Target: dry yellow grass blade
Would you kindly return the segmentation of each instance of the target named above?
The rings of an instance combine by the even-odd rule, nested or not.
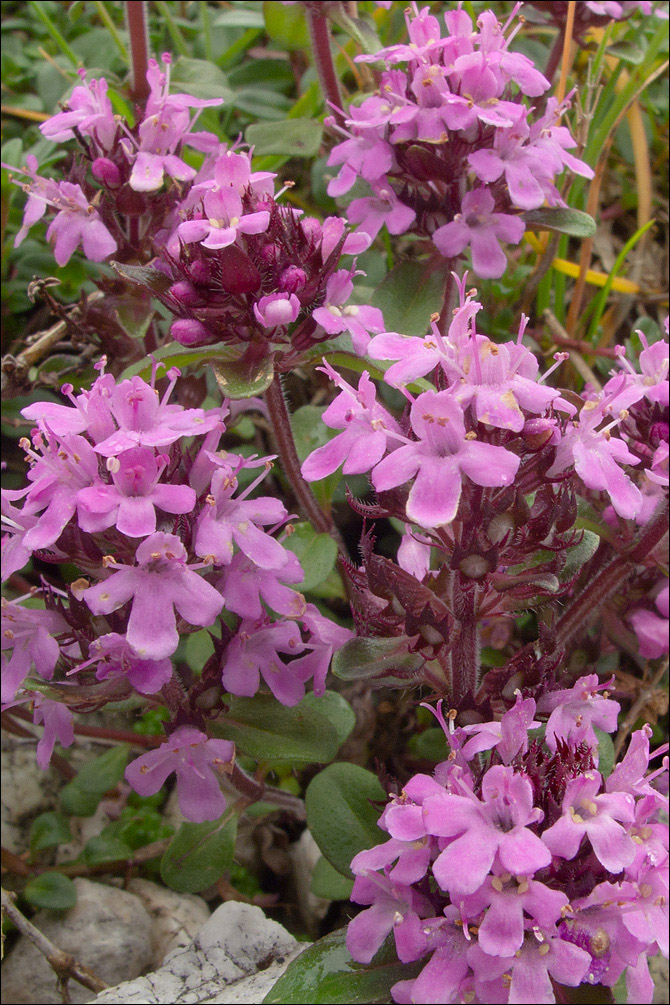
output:
[[[553,258],[552,266],[556,271],[577,279],[581,271],[579,265],[570,261],[560,258]],[[612,290],[623,293],[640,293],[640,284],[621,277],[615,277],[612,283]],[[588,284],[600,287],[604,287],[608,279],[608,274],[592,269],[586,269],[585,280]],[[541,241],[533,234],[527,232],[524,236],[527,243],[540,254],[543,249]]]
[[[13,117],[26,119],[31,121],[42,122],[46,121],[51,116],[47,113],[41,112],[33,110],[20,108],[15,106],[2,104],[0,107],[1,114],[9,115]]]

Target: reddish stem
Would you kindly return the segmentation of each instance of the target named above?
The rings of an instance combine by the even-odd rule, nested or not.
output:
[[[602,605],[616,590],[620,588],[633,572],[636,564],[642,563],[654,550],[668,532],[666,508],[666,504],[664,499],[634,543],[622,553],[618,555],[603,569],[594,578],[574,600],[557,623],[556,630],[557,647],[562,647],[585,625],[595,616]]]
[[[279,374],[276,374],[265,394],[274,437],[283,469],[303,512],[318,532],[331,534],[337,542],[343,556],[349,556],[329,515],[324,512],[301,473],[301,466],[296,449],[291,422]]]
[[[145,0],[127,0],[125,7],[126,20],[128,28],[131,63],[131,89],[134,100],[140,104],[144,104],[149,95],[150,91],[146,78],[149,55],[149,42]]]
[[[339,125],[344,126],[345,118],[342,108],[342,100],[338,78],[331,50],[331,43],[329,26],[327,18],[311,7],[306,13],[315,65],[320,84],[326,100],[331,106],[334,115]]]

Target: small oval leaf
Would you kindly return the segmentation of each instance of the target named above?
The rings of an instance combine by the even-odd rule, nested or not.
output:
[[[225,719],[214,726],[216,735],[233,741],[240,751],[260,761],[307,763],[322,763],[334,759],[341,744],[341,727],[336,728],[329,717],[333,712],[334,701],[347,703],[338,696],[330,697],[331,693],[327,692],[321,697],[309,695],[293,708],[280,705],[272,695],[258,693],[254,698],[231,697],[227,702],[229,709]],[[348,717],[354,714],[349,710]]]
[[[23,890],[23,895],[33,906],[53,910],[66,910],[74,906],[77,900],[77,893],[75,885],[71,879],[56,871],[41,874],[30,881]]]
[[[233,861],[237,828],[237,816],[228,810],[219,820],[196,824],[187,822],[182,825],[161,860],[161,877],[170,888],[178,892],[195,893],[202,891],[217,881],[231,865]]]
[[[372,1005],[391,1002],[391,988],[397,981],[415,978],[425,964],[424,959],[408,965],[399,963],[394,949],[392,936],[388,938],[370,964],[362,965],[353,961],[346,947],[346,929],[341,929],[328,935],[311,946],[293,960],[263,1001],[263,1005],[297,1005],[308,1002],[318,1005]]]
[[[290,550],[298,557],[304,572],[304,580],[299,584],[295,587],[301,591],[309,591],[323,582],[334,568],[337,557],[337,544],[329,534],[316,532],[309,522],[301,522],[293,525],[293,532],[285,542],[285,547]]]
[[[370,678],[382,674],[396,673],[411,674],[419,670],[425,661],[419,653],[410,653],[407,648],[410,639],[405,636],[386,638],[374,638],[358,637],[347,642],[333,655],[332,672],[338,677],[345,680],[357,680]]]
[[[33,853],[47,848],[54,847],[62,843],[68,842],[72,837],[68,821],[63,813],[54,811],[42,813],[33,820],[30,830],[30,849]]]
[[[554,231],[571,236],[581,238],[587,238],[593,236],[596,231],[596,222],[589,214],[569,207],[543,207],[522,213],[521,218],[529,229]]]
[[[370,772],[356,765],[343,762],[329,765],[310,782],[305,797],[308,826],[324,857],[344,876],[352,878],[350,867],[351,860],[358,852],[388,840],[388,835],[376,825],[387,795],[376,776]]]

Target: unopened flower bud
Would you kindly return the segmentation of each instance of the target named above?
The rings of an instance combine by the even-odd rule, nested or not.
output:
[[[292,294],[303,288],[306,282],[306,274],[303,269],[294,265],[290,265],[282,274],[279,281],[279,289]]]
[[[484,556],[475,554],[464,557],[459,564],[459,568],[462,574],[468,578],[477,580],[483,578],[490,570],[490,564]]]
[[[210,266],[208,263],[202,260],[197,260],[190,263],[188,267],[188,271],[193,282],[199,284],[208,282],[211,278],[212,274]]]
[[[187,281],[179,281],[170,287],[169,292],[175,299],[186,306],[194,306],[200,302],[201,298],[192,284]]]
[[[505,512],[497,515],[491,520],[486,530],[487,537],[492,544],[499,544],[514,528],[514,521],[510,513]]]
[[[118,188],[121,183],[121,175],[117,165],[107,158],[102,157],[94,160],[91,166],[92,172],[95,178],[108,188]]]
[[[560,439],[560,434],[557,428],[555,420],[544,418],[536,418],[527,421],[524,426],[523,431],[523,437],[526,447],[531,450],[539,450],[549,443],[554,444],[558,443]]]
[[[307,238],[311,238],[314,243],[316,243],[321,239],[322,233],[321,225],[317,219],[309,217],[301,221],[301,226],[304,233]]]
[[[254,305],[254,313],[260,324],[267,328],[288,324],[296,320],[300,309],[300,303],[297,297],[292,293],[288,298],[280,294],[274,294],[260,299],[259,303]]]
[[[170,331],[173,338],[184,346],[193,346],[205,344],[213,340],[211,334],[203,324],[194,319],[180,319],[173,322]]]

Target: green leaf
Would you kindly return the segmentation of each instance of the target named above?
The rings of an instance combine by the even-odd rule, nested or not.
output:
[[[386,330],[393,331],[412,336],[423,336],[429,328],[431,314],[441,311],[444,295],[446,267],[440,267],[429,272],[425,263],[412,261],[402,263],[391,270],[375,291],[371,301],[372,305],[380,308],[383,312]]]
[[[212,26],[246,28],[264,28],[264,22],[263,16],[260,11],[245,9],[232,9],[221,12],[212,18]]]
[[[70,841],[72,836],[67,818],[60,812],[52,811],[41,814],[31,823],[29,844],[32,853]]]
[[[291,417],[291,421],[297,454],[301,463],[317,448],[324,445],[340,432],[330,428],[323,423],[322,418],[325,407],[305,405],[295,411]],[[341,474],[339,470],[323,479],[311,483],[312,491],[319,502],[324,508],[329,506],[334,492],[341,479]]]
[[[103,832],[87,841],[83,853],[84,859],[87,865],[91,866],[105,862],[127,859],[132,855],[132,848],[120,838]]]
[[[616,758],[614,744],[610,734],[594,726],[593,729],[598,741],[598,770],[603,778],[607,778],[611,773],[614,767]]]
[[[117,785],[123,778],[130,750],[126,743],[112,748],[90,761],[82,767],[73,781],[81,792],[100,796]]]
[[[322,855],[317,861],[313,871],[310,883],[310,890],[316,896],[330,900],[349,900],[353,885],[353,880],[343,877]]]
[[[424,960],[409,964],[399,964],[393,946],[393,940],[390,936],[369,965],[363,965],[353,961],[346,947],[346,929],[341,929],[328,935],[311,946],[293,960],[263,1001],[263,1005],[298,1005],[308,1002],[318,1005],[360,1005],[391,1002],[391,986],[399,980],[415,978],[425,964]]]
[[[244,359],[229,363],[215,362],[212,368],[217,382],[224,396],[231,399],[240,399],[262,394],[269,386],[274,378],[274,366],[272,356],[268,357],[250,367]]]
[[[356,765],[347,763],[336,763],[328,766],[309,783],[305,798],[308,826],[324,857],[344,876],[352,878],[350,867],[351,860],[358,852],[383,842],[389,838],[376,824],[381,810],[377,804],[386,802],[387,796],[377,777],[370,772]]]
[[[408,749],[415,757],[439,763],[447,759],[449,751],[443,730],[436,727],[430,727],[422,732],[414,735],[409,739]]]
[[[383,47],[373,23],[369,20],[357,17],[353,18],[348,15],[344,9],[344,5],[338,5],[333,11],[332,17],[335,24],[343,31],[351,37],[365,54],[373,54]]]
[[[148,266],[137,266],[111,261],[110,266],[120,277],[140,286],[145,287],[155,294],[164,294],[172,284],[172,280],[163,273],[156,269]]]
[[[572,547],[568,548],[565,554],[566,561],[560,575],[561,581],[569,579],[576,575],[593,556],[599,547],[600,539],[597,534],[589,530],[582,530],[582,540]]]
[[[192,348],[187,348],[176,342],[170,342],[152,353],[153,359],[157,362],[163,362],[168,369],[175,366],[183,370],[189,367],[195,367],[215,361],[225,363],[239,361],[241,350],[224,343]],[[148,357],[131,365],[125,369],[119,379],[124,380],[136,375],[146,380],[150,379],[153,365]]]
[[[581,238],[587,238],[593,236],[596,231],[596,221],[588,214],[570,207],[556,208],[543,207],[522,213],[521,218],[529,229],[554,231],[571,236]]]
[[[307,118],[296,118],[275,122],[260,122],[249,125],[245,133],[245,141],[253,147],[255,156],[270,155],[285,155],[293,157],[314,157],[318,152],[322,141],[323,127],[320,122]]]
[[[209,61],[180,56],[173,65],[171,76],[172,90],[182,90],[195,97],[203,99],[223,98],[225,103],[230,103],[233,99],[233,93],[228,84],[227,78],[220,68]]]
[[[409,653],[407,647],[410,640],[405,636],[385,638],[373,638],[359,637],[348,641],[334,654],[331,671],[338,677],[345,680],[360,680],[400,670],[405,673],[418,671],[425,661],[419,653]]]
[[[233,863],[237,826],[237,816],[228,811],[219,820],[202,823],[183,823],[163,856],[160,868],[162,879],[170,888],[179,892],[194,893],[200,892],[215,883]]]
[[[294,525],[293,532],[285,542],[285,547],[293,552],[298,558],[303,568],[305,574],[303,582],[295,585],[300,591],[309,591],[324,581],[333,569],[337,558],[337,546],[334,540],[329,534],[316,532],[309,522],[301,522]]]
[[[91,793],[83,791],[74,781],[65,785],[61,790],[59,794],[59,801],[63,811],[67,814],[82,817],[88,817],[94,815],[103,793]]]
[[[228,702],[229,711],[225,719],[214,727],[217,735],[233,741],[240,751],[260,761],[307,763],[322,763],[333,759],[341,745],[340,734],[329,718],[335,701],[344,702],[340,697],[330,698],[327,691],[320,699],[310,694],[296,706],[289,708],[279,704],[272,694],[258,694],[253,698],[232,697]]]
[[[74,906],[77,900],[77,893],[75,885],[71,879],[58,872],[46,872],[29,881],[23,891],[23,895],[33,906],[53,910],[66,910]]]
[[[305,16],[302,7],[288,8],[273,0],[266,0],[263,4],[263,12],[265,24],[265,29],[269,37],[282,48],[291,49],[308,49],[310,44],[309,33]]]
[[[354,728],[356,716],[349,702],[340,694],[334,691],[326,690],[321,696],[313,693],[308,694],[300,705],[302,709],[326,718],[335,731],[339,748],[346,740]]]

